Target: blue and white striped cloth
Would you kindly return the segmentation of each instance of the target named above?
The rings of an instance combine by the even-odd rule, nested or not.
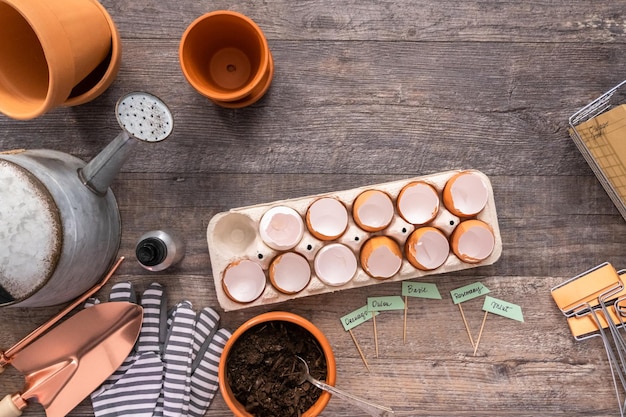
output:
[[[143,323],[136,347],[119,369],[91,395],[95,417],[203,417],[218,389],[218,367],[222,351],[231,334],[227,329],[218,329],[220,317],[216,311],[206,307],[196,314],[189,300],[180,302],[168,313],[166,309],[167,302],[163,287],[157,283],[152,283],[142,296],[141,301],[144,311]],[[113,286],[109,301],[133,301],[134,293],[131,282],[124,282]],[[98,302],[91,299],[87,304]]]

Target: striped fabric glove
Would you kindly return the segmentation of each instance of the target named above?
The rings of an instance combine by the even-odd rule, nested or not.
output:
[[[141,303],[144,309],[144,319],[136,349],[116,372],[97,390],[91,396],[95,417],[131,416],[135,417],[186,416],[203,416],[217,391],[217,370],[221,353],[231,333],[224,329],[217,330],[219,316],[213,309],[205,308],[196,316],[189,301],[179,302],[168,315],[165,309],[168,304],[161,284],[153,283],[142,295]],[[109,301],[132,300],[133,291],[130,283],[121,283],[114,287]]]

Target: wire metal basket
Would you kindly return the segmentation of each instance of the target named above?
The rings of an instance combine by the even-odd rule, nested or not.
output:
[[[569,119],[569,132],[572,139],[622,216],[626,221],[626,155],[614,146],[615,141],[611,142],[603,130],[605,126],[597,126],[593,129],[589,129],[584,125],[589,125],[590,121],[622,104],[626,103],[626,79],[572,115]],[[626,147],[626,113],[625,111],[624,124],[618,127],[621,139]]]

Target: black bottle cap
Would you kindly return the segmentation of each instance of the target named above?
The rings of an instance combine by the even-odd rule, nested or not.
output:
[[[151,237],[143,240],[138,243],[136,249],[136,257],[140,263],[146,266],[155,266],[163,262],[167,255],[167,248],[165,244],[162,240]]]

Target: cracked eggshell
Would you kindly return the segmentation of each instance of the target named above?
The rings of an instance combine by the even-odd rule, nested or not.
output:
[[[436,217],[439,210],[440,202],[438,194],[435,188],[426,182],[411,182],[402,188],[397,198],[397,208],[400,215],[408,222],[412,224],[419,225],[425,224],[431,221]]]
[[[476,173],[468,171],[463,171],[451,177],[447,182],[443,191],[443,199],[445,207],[453,214],[460,217],[471,217],[481,212],[486,205],[489,197],[489,190],[481,176]]]
[[[288,252],[280,255],[275,258],[270,265],[269,270],[269,277],[272,284],[278,291],[287,294],[294,294],[299,292],[306,288],[310,281],[311,277],[311,269],[309,263],[302,255],[292,252]]]
[[[453,233],[450,241],[452,249],[455,255],[464,262],[472,264],[480,262],[490,256],[495,247],[495,237],[493,231],[489,225],[479,220],[472,219],[461,222],[456,228]]]
[[[386,236],[375,236],[367,241],[361,249],[360,256],[361,266],[367,274],[377,279],[388,279],[397,273],[400,269],[402,265],[402,253],[397,243],[392,239]]]
[[[354,201],[352,209],[353,219],[358,226],[364,230],[370,232],[374,232],[382,230],[389,226],[394,217],[394,205],[388,194],[379,190],[367,190],[359,195]]]
[[[423,270],[432,270],[437,268],[444,264],[448,257],[450,252],[450,246],[447,238],[441,231],[434,227],[423,227],[414,231],[409,237],[405,245],[405,252],[407,260],[416,268]]]
[[[222,283],[225,294],[234,301],[241,303],[249,303],[257,299],[263,292],[266,286],[266,278],[262,267],[257,263],[250,260],[243,260],[233,262],[226,268],[223,274]]]
[[[347,210],[344,204],[335,198],[329,197],[326,197],[315,200],[309,207],[306,214],[307,228],[314,237],[324,241],[334,240],[342,236],[348,226],[349,218]]]
[[[292,208],[284,206],[275,206],[264,213],[259,224],[259,233],[263,241],[272,249],[283,251],[291,249],[297,245],[303,237],[304,231],[304,224],[302,218],[298,212]]]
[[[332,243],[320,249],[316,255],[314,262],[314,269],[318,278],[327,285],[332,286],[341,286],[351,281],[357,272],[357,260],[355,254],[345,245],[338,243]]]

